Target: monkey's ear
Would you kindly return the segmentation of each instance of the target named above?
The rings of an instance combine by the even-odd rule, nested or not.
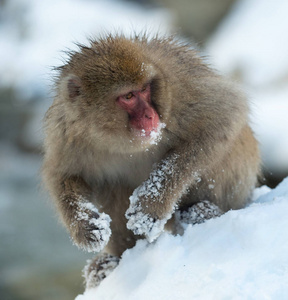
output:
[[[68,96],[70,100],[74,100],[76,98],[80,95],[81,95],[81,81],[79,77],[75,75],[69,75],[66,79],[67,88],[68,94]]]

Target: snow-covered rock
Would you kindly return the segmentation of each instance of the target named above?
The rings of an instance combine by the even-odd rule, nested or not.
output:
[[[75,300],[108,300],[113,299],[122,300],[141,300],[210,299],[247,299],[260,300],[264,299],[277,300],[288,299],[288,177],[279,186],[272,190],[264,186],[255,190],[253,203],[244,209],[234,211],[230,211],[218,218],[209,220],[202,224],[188,226],[183,236],[173,236],[167,233],[162,234],[154,243],[150,244],[144,240],[139,240],[134,248],[125,251],[119,265],[97,288],[87,290],[83,295],[79,295]]]

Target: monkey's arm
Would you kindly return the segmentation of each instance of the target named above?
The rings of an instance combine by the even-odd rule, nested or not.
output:
[[[176,207],[178,201],[192,182],[192,177],[193,177],[191,168],[189,167],[190,172],[185,172],[181,171],[181,167],[184,163],[185,158],[181,157],[180,151],[169,154],[167,158],[160,162],[152,172],[147,180],[135,190],[130,198],[130,206],[126,213],[126,216],[128,220],[127,228],[133,231],[135,234],[140,235],[144,234],[149,242],[153,241],[161,234],[168,219],[170,219]],[[191,172],[191,176],[187,175]]]
[[[167,124],[167,129],[182,140],[174,143],[174,147],[152,172],[147,180],[135,190],[130,199],[130,206],[126,214],[128,220],[127,227],[137,234],[144,234],[150,242],[156,239],[163,230],[165,224],[174,212],[179,201],[189,187],[193,186],[197,187],[197,183],[205,173],[210,171],[216,163],[222,161],[247,124],[248,107],[245,96],[239,91],[218,77],[202,78],[192,84],[198,88],[196,93],[193,89],[194,97],[185,101],[179,101],[170,114],[170,120]]]
[[[150,243],[157,238],[164,229],[164,226],[171,217],[174,212],[181,197],[186,193],[188,188],[192,185],[197,185],[197,182],[201,181],[201,175],[211,168],[214,161],[215,163],[215,156],[219,158],[225,153],[224,149],[228,146],[228,143],[219,143],[210,148],[204,149],[200,146],[196,146],[189,143],[176,150],[169,154],[167,158],[160,162],[152,172],[147,180],[135,190],[130,198],[130,206],[126,213],[128,221],[127,228],[131,230],[138,235],[144,234]]]
[[[92,195],[91,189],[81,177],[76,176],[60,180],[60,184],[57,188],[56,202],[63,221],[69,231],[73,241],[78,247],[90,252],[100,252],[106,245],[108,243],[111,232],[109,225],[111,219],[107,214],[103,213],[100,214],[95,206],[90,202]]]

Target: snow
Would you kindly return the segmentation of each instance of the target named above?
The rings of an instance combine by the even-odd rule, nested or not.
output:
[[[166,126],[166,124],[160,122],[158,126],[156,131],[152,131],[150,135],[151,137],[151,139],[150,144],[152,145],[156,145],[161,141],[162,135],[162,128],[163,130]]]
[[[248,299],[259,300],[266,299],[273,300],[288,299],[288,202],[288,177],[279,186],[272,190],[264,186],[255,190],[254,195],[255,201],[245,209],[230,211],[220,217],[208,220],[204,223],[196,225],[188,225],[183,236],[176,236],[166,233],[162,234],[155,242],[150,244],[145,240],[140,240],[133,249],[126,250],[118,266],[97,288],[88,289],[83,295],[79,295],[75,300],[92,300],[99,299],[108,300],[112,299],[123,300],[135,299],[139,300],[154,299],[160,300],[179,299]]]
[[[288,90],[287,86],[288,78],[288,39],[286,38],[288,30],[288,20],[287,16],[288,6],[288,0],[243,0],[237,1],[234,8],[208,43],[206,51],[213,65],[224,74],[235,77],[241,80],[245,91],[247,91],[252,104],[251,125],[259,141],[265,167],[270,171],[287,174],[288,166],[288,135],[285,131],[288,126]]]
[[[232,12],[221,25],[218,31],[211,39],[208,47],[211,51],[214,64],[218,66],[226,73],[230,73],[240,67],[246,81],[254,85],[265,85],[277,80],[279,78],[287,76],[288,68],[288,41],[285,37],[285,34],[288,30],[287,14],[288,8],[288,2],[285,0],[243,0],[237,2]]]
[[[105,0],[94,1],[86,0],[52,0],[48,1],[26,0],[10,0],[3,12],[3,21],[0,28],[0,71],[1,77],[0,86],[13,86],[20,92],[22,97],[28,98],[36,94],[46,94],[51,85],[51,67],[62,65],[66,54],[59,51],[77,49],[75,42],[87,44],[88,38],[104,32],[115,32],[120,31],[129,35],[132,31],[140,32],[146,29],[150,32],[155,32],[159,31],[163,33],[167,31],[170,17],[169,13],[163,9],[146,10],[135,4],[124,5],[121,1]]]

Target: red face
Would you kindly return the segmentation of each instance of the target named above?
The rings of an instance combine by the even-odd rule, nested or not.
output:
[[[128,113],[130,121],[131,128],[139,132],[139,135],[149,137],[152,131],[157,131],[159,123],[159,118],[158,114],[154,108],[151,103],[151,88],[149,84],[144,86],[141,90],[134,90],[124,95],[118,97],[117,100],[118,105],[124,109]]]

